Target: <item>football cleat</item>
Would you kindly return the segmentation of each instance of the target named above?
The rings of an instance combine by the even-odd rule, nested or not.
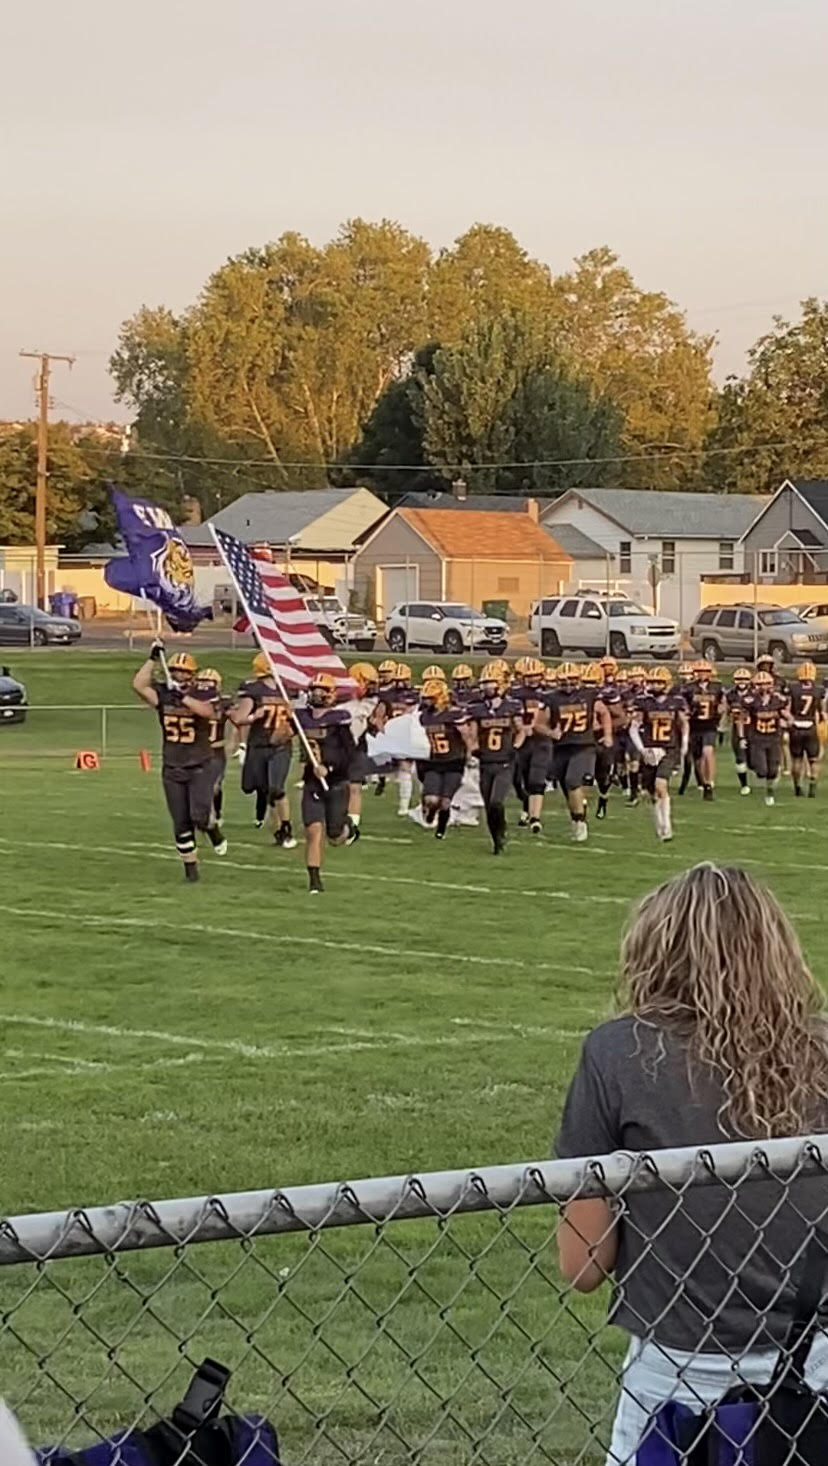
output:
[[[585,821],[579,821],[572,824],[572,838],[575,843],[585,843],[588,839],[588,827]]]
[[[226,838],[224,838],[213,847],[215,854],[219,857],[223,857],[227,855],[228,851],[228,842]]]

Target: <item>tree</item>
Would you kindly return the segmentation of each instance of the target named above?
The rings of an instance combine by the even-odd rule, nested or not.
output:
[[[37,451],[37,425],[29,423],[0,440],[0,540],[8,544],[29,545],[34,542],[34,527]],[[50,428],[49,443],[46,527],[48,540],[63,544],[76,533],[78,518],[88,501],[88,490],[96,475],[72,437],[67,423],[53,423]]]
[[[659,488],[700,487],[700,459],[693,451],[701,449],[714,421],[715,397],[711,376],[712,337],[698,335],[688,329],[683,313],[662,293],[643,291],[609,248],[597,248],[575,260],[575,269],[554,281],[556,346],[574,371],[615,402],[624,417],[623,452],[631,458],[646,454],[646,461],[632,461],[623,466],[623,479],[628,485]],[[692,450],[683,458],[674,450]]]
[[[430,273],[428,307],[429,335],[446,347],[459,343],[471,325],[511,314],[531,315],[539,323],[547,319],[553,304],[551,278],[548,267],[531,258],[506,228],[477,223],[458,238],[451,249],[442,250],[434,262]]]
[[[349,478],[353,481],[368,477],[373,487],[393,500],[403,493],[439,491],[445,488],[445,482],[427,460],[423,440],[424,407],[423,384],[433,373],[435,356],[439,348],[436,343],[430,343],[417,352],[410,373],[391,382],[378,399],[350,456]],[[412,467],[421,471],[410,472]]]
[[[810,297],[802,302],[802,319],[792,324],[776,315],[771,331],[761,336],[748,353],[748,371],[744,379],[730,378],[720,394],[717,426],[708,439],[707,473],[715,486],[737,492],[758,493],[777,488],[786,476],[828,478],[828,303]]]
[[[418,374],[423,398],[423,444],[428,457],[448,482],[459,472],[471,473],[475,492],[536,490],[543,493],[575,483],[612,481],[611,471],[600,464],[590,468],[592,460],[618,456],[621,416],[609,400],[594,393],[588,383],[576,379],[549,354],[542,325],[522,315],[509,315],[486,321],[468,330],[460,345],[435,351],[431,375]],[[588,460],[559,463],[553,460]]]

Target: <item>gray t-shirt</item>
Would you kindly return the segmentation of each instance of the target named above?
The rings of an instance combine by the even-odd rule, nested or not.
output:
[[[629,1193],[624,1199],[610,1320],[633,1334],[678,1350],[741,1353],[749,1349],[767,1349],[784,1341],[791,1318],[795,1293],[802,1273],[802,1254],[813,1223],[823,1220],[828,1232],[828,1177],[816,1175],[788,1183],[762,1180],[688,1187],[680,1194],[668,1188]],[[631,1018],[618,1018],[588,1034],[566,1101],[555,1151],[561,1158],[590,1157],[622,1150],[636,1152],[719,1143],[735,1138],[722,1132],[717,1116],[724,1092],[713,1074],[702,1071],[690,1081],[685,1042],[678,1036]]]

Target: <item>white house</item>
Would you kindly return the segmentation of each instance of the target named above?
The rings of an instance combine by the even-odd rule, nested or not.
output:
[[[613,588],[687,627],[700,607],[699,576],[712,573],[740,573],[743,568],[743,550],[738,543],[767,500],[755,496],[647,490],[572,488],[542,511],[541,523],[555,538],[558,525],[571,525],[613,558],[595,584],[598,589],[611,580]]]

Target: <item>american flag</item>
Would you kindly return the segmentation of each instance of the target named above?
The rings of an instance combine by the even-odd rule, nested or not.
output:
[[[306,689],[316,672],[325,671],[335,676],[338,696],[352,697],[356,688],[341,659],[332,649],[312,620],[304,603],[288,579],[263,558],[255,557],[238,539],[210,525],[212,534],[245,609],[250,627],[263,650],[267,652],[285,684],[296,689]]]

